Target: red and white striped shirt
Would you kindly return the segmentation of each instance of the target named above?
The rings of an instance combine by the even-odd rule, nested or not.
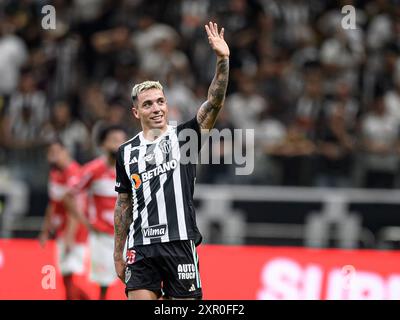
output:
[[[114,165],[110,167],[104,157],[99,157],[86,164],[82,168],[80,183],[75,187],[79,191],[87,190],[88,196],[88,205],[87,214],[90,223],[99,231],[113,235],[114,233],[114,209],[117,197],[117,193],[114,189],[114,185],[116,177],[116,173]]]
[[[51,219],[51,224],[55,229],[57,239],[58,237],[64,237],[65,230],[67,225],[67,211],[64,205],[63,200],[66,194],[79,179],[80,173],[80,165],[76,162],[71,162],[71,164],[63,170],[58,170],[54,169],[50,170],[48,188],[49,198],[52,206]],[[87,238],[87,231],[83,224],[78,224],[75,236],[75,243],[85,243]],[[85,198],[84,194],[77,194],[78,206],[85,207]]]

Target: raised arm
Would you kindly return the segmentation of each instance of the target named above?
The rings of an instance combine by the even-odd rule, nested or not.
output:
[[[224,39],[224,27],[218,33],[218,27],[216,23],[209,22],[205,27],[208,37],[210,45],[217,55],[216,70],[214,77],[208,91],[207,101],[202,104],[197,113],[197,120],[201,129],[212,129],[216,120],[218,114],[223,105],[225,98],[228,83],[229,73],[229,57],[230,53],[229,48]]]
[[[123,255],[124,247],[128,232],[130,224],[132,223],[133,216],[132,215],[132,199],[130,194],[126,193],[119,193],[118,196],[115,207],[114,216],[114,260],[116,272],[119,278],[124,282],[125,274],[124,275],[125,267],[125,261]]]

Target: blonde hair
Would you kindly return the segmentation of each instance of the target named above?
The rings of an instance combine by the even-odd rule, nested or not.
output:
[[[159,89],[163,91],[163,87],[160,83],[159,81],[144,81],[144,82],[137,84],[133,87],[131,94],[132,101],[135,103],[139,94],[140,93],[147,90],[152,89]]]

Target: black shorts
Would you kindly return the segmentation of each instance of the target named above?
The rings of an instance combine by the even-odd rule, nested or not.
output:
[[[125,291],[127,295],[129,291],[141,289],[145,289],[153,291],[159,294],[164,293],[167,298],[191,298],[202,299],[202,294],[201,283],[199,273],[199,263],[195,245],[192,240],[185,240],[183,241],[176,241],[146,245],[135,246],[127,251],[127,264],[125,276],[126,287]]]

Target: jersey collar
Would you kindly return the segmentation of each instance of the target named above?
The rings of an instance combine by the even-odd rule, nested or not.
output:
[[[170,125],[167,125],[167,130],[160,136],[156,139],[152,141],[148,140],[144,137],[143,131],[142,130],[139,134],[139,137],[141,144],[153,144],[157,143],[164,137],[170,133],[170,132],[174,127]]]

